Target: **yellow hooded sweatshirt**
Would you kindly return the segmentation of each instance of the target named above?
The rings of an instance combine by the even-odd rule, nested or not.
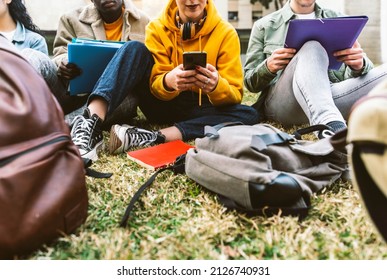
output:
[[[243,92],[243,72],[240,57],[240,44],[238,35],[234,27],[226,21],[222,20],[213,3],[213,0],[208,0],[206,8],[207,16],[201,29],[197,32],[193,38],[183,41],[180,30],[177,26],[176,21],[176,14],[178,10],[175,0],[169,0],[160,17],[150,22],[147,27],[145,43],[147,47],[153,55],[155,61],[150,78],[150,85],[152,94],[162,100],[168,101],[174,98],[181,93],[177,91],[169,91],[164,87],[163,80],[165,75],[176,67],[181,64],[183,60],[182,55],[183,51],[203,51],[207,52],[207,62],[213,65],[217,69],[219,76],[218,84],[214,90],[208,94],[210,102],[215,106],[235,104],[241,103]],[[199,88],[193,88],[193,91],[199,92]]]

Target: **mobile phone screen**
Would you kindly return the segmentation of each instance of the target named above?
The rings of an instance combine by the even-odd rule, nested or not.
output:
[[[190,70],[195,69],[196,66],[199,66],[206,67],[207,59],[207,53],[205,52],[184,52],[183,55],[183,66],[185,70]]]

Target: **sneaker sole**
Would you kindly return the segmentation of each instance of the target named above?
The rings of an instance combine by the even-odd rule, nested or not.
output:
[[[116,125],[113,125],[111,128],[110,132],[109,149],[109,153],[112,154],[119,154],[123,152],[123,144],[121,140],[119,138],[115,130]]]
[[[102,141],[98,143],[97,143],[94,149],[83,155],[81,155],[82,158],[86,158],[92,160],[94,162],[98,160],[98,153],[103,147],[103,141]]]

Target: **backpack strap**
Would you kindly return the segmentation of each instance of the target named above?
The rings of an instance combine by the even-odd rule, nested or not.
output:
[[[213,138],[218,138],[219,136],[219,135],[218,131],[223,128],[225,127],[241,125],[245,125],[241,122],[226,122],[214,126],[210,126],[206,125],[204,128],[204,133],[206,137]]]
[[[95,178],[109,178],[114,174],[112,173],[105,173],[97,171],[89,167],[92,165],[92,160],[91,160],[87,158],[82,158],[84,165],[86,173],[86,175]]]
[[[302,136],[313,132],[321,132],[325,130],[329,130],[332,129],[328,126],[323,124],[316,124],[318,125],[313,125],[303,128],[296,130],[293,134],[296,139],[300,140]]]
[[[126,209],[125,213],[120,223],[121,228],[122,227],[126,227],[129,217],[130,213],[132,210],[135,204],[143,192],[150,186],[151,186],[157,175],[167,170],[171,170],[173,168],[169,167],[165,167],[158,170],[140,187],[136,193],[135,193]]]
[[[278,144],[288,143],[294,141],[296,141],[295,140],[294,136],[292,136],[284,132],[281,132],[277,133],[273,133],[258,135],[253,135],[251,141],[251,148],[258,151],[262,151],[267,149],[267,146]]]
[[[131,212],[134,207],[135,204],[138,200],[143,192],[150,186],[151,186],[154,181],[159,174],[167,170],[171,170],[176,174],[181,174],[185,173],[185,160],[186,154],[184,154],[177,157],[177,158],[173,165],[169,166],[159,169],[140,187],[134,195],[128,205],[125,212],[120,224],[121,227],[126,227]]]

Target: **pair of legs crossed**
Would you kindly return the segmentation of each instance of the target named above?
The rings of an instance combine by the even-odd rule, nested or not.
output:
[[[366,74],[359,77],[346,79],[346,80],[332,83],[329,79],[328,72],[328,57],[324,48],[318,42],[312,41],[305,44],[299,51],[285,69],[276,83],[268,91],[264,104],[264,113],[266,118],[277,121],[286,126],[298,125],[308,123],[311,125],[318,124],[326,124],[337,121],[345,123],[348,118],[351,107],[358,100],[366,94],[387,76],[387,65],[385,64],[375,68]]]

